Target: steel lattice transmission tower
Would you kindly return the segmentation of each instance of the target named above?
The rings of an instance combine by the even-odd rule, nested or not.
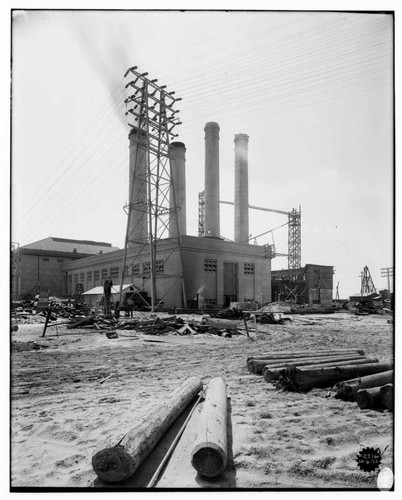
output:
[[[376,293],[376,288],[372,279],[368,266],[365,266],[362,273],[361,274],[361,295],[367,294]]]
[[[293,208],[288,214],[288,269],[297,269],[301,268],[301,209],[299,206],[299,210]]]
[[[166,296],[177,286],[181,287],[182,306],[186,303],[181,256],[181,246],[177,213],[180,208],[176,204],[175,186],[171,166],[171,138],[178,136],[172,132],[175,127],[181,123],[173,106],[182,99],[173,96],[176,92],[167,92],[164,86],[156,85],[157,80],[149,80],[146,73],[140,73],[133,66],[126,73],[131,79],[125,87],[134,93],[126,99],[127,113],[132,121],[130,135],[130,164],[129,203],[124,208],[128,215],[121,276],[120,305],[122,304],[123,287],[125,276],[129,275],[139,298],[153,310],[161,304]]]

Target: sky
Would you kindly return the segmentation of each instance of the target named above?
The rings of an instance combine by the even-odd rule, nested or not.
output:
[[[335,266],[334,289],[338,281],[341,299],[360,291],[360,273],[368,266],[377,289],[387,288],[387,280],[381,276],[381,268],[393,267],[394,157],[393,130],[393,16],[379,12],[367,13],[288,11],[239,12],[195,11],[96,11],[16,10],[12,22],[12,69],[11,240],[22,246],[50,236],[110,242],[114,246],[123,247],[127,216],[123,209],[128,197],[128,120],[124,103],[127,68],[136,66],[183,99],[178,105],[182,124],[175,130],[186,147],[187,207],[187,234],[198,235],[198,193],[204,189],[204,124],[212,120],[220,124],[220,200],[234,200],[234,135],[242,132],[249,136],[249,205],[289,211],[302,207],[302,265],[309,263]],[[250,233],[255,236],[285,224],[287,216],[250,210]],[[287,253],[287,227],[282,227],[255,240],[260,244],[275,243],[277,252]],[[233,206],[221,205],[221,235],[233,240]],[[272,262],[272,269],[287,268],[287,257],[276,257]]]

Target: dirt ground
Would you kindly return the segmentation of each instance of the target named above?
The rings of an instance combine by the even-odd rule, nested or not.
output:
[[[94,488],[105,487],[97,479],[91,465],[91,456],[107,442],[118,442],[137,418],[149,412],[190,376],[201,376],[205,385],[211,377],[221,376],[226,382],[229,401],[228,468],[222,476],[210,482],[200,478],[190,464],[190,453],[201,405],[197,408],[155,488],[182,488],[293,489],[306,488],[377,489],[377,472],[368,473],[361,470],[356,462],[357,454],[365,447],[379,448],[383,454],[381,466],[393,469],[393,413],[386,411],[360,410],[356,403],[328,397],[328,389],[315,389],[307,393],[279,392],[261,377],[249,373],[246,367],[246,357],[272,351],[291,351],[313,349],[362,348],[366,355],[387,361],[393,358],[393,326],[387,323],[388,315],[355,316],[346,312],[330,315],[293,316],[293,321],[284,325],[260,325],[254,342],[242,335],[224,338],[208,334],[185,336],[171,334],[156,336],[137,334],[133,331],[118,331],[119,339],[108,339],[104,333],[92,330],[68,330],[63,326],[50,328],[42,339],[44,317],[35,324],[20,324],[18,332],[12,332],[11,373],[11,487]],[[143,487],[147,484],[146,473],[142,480],[132,481],[125,487]],[[33,342],[41,345],[35,350]]]

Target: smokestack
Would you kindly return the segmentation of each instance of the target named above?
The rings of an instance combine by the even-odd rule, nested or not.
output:
[[[185,145],[181,142],[173,142],[170,146],[171,179],[174,184],[174,194],[171,185],[170,194],[170,209],[174,211],[175,205],[177,208],[177,220],[180,235],[186,235],[186,192],[185,169],[185,156],[186,150]],[[177,229],[176,218],[174,214],[170,221],[169,230],[169,237],[177,237]]]
[[[209,236],[220,237],[219,207],[219,126],[217,122],[208,122],[204,127],[205,135],[205,211],[204,236]]]
[[[234,238],[235,242],[242,243],[248,242],[249,236],[249,229],[248,206],[249,205],[248,196],[248,135],[244,134],[236,134],[234,139],[235,147],[235,185],[234,208],[235,219],[234,234]]]
[[[129,140],[130,159],[129,174],[129,193],[130,213],[129,237],[128,246],[133,246],[136,242],[144,243],[148,240],[147,217],[147,181],[146,150],[146,142],[147,140],[145,131],[133,128],[128,136]]]

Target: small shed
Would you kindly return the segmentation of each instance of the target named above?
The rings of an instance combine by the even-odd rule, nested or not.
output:
[[[97,286],[83,293],[84,302],[91,308],[100,306],[104,291],[102,286]],[[113,285],[111,292],[112,299],[114,303],[119,300],[120,292],[120,285]],[[137,288],[131,284],[123,284],[123,294],[131,291],[134,292]]]

